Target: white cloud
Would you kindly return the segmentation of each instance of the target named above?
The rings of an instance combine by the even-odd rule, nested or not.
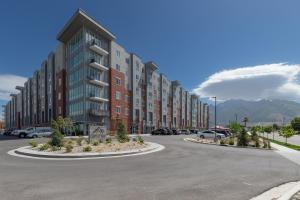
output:
[[[300,65],[296,64],[292,65],[285,63],[278,63],[276,64],[270,64],[246,67],[241,67],[239,68],[221,71],[209,76],[207,80],[201,83],[198,87],[193,90],[193,92],[203,97],[208,97],[217,96],[218,100],[239,99],[249,100],[270,99],[283,99],[300,101],[300,86],[298,83],[298,77],[300,73]]]
[[[15,93],[17,92],[15,89],[16,86],[23,86],[23,85],[27,79],[27,78],[15,75],[9,74],[2,74],[4,75],[0,75],[0,100],[8,100],[10,99],[10,95],[11,93]]]

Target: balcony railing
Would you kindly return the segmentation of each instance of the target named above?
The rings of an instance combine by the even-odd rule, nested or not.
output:
[[[98,116],[108,116],[108,111],[104,110],[99,110],[91,109],[92,108],[88,109],[88,113],[89,115]]]
[[[91,59],[90,62],[89,66],[90,64],[90,66],[100,70],[102,71],[106,71],[109,69],[103,65],[99,63],[94,59]]]
[[[95,78],[89,76],[87,77],[90,83],[97,85],[102,87],[109,86],[109,83],[102,81],[99,80]]]
[[[90,94],[89,97],[90,100],[100,102],[108,102],[109,100],[107,98],[99,97],[93,94]]]
[[[96,52],[101,55],[105,56],[109,54],[106,50],[102,48],[93,40],[91,44],[90,49]]]

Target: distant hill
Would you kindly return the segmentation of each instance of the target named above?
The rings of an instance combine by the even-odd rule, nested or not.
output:
[[[290,120],[296,116],[300,116],[300,104],[293,101],[281,100],[264,100],[256,101],[234,100],[229,100],[224,102],[217,105],[217,120],[219,124],[223,125],[227,125],[231,121],[235,121],[235,114],[237,114],[239,123],[244,117],[248,117],[250,123],[259,124],[257,123],[266,124],[275,123],[282,124],[284,120],[285,123],[290,122]],[[214,106],[210,104],[210,126],[214,126]]]

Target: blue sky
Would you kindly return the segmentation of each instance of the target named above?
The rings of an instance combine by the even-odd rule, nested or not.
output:
[[[22,1],[10,1],[1,1],[0,62],[0,75],[10,74],[28,77],[38,68],[49,52],[57,47],[56,35],[78,7],[81,8],[107,28],[117,36],[117,41],[129,51],[134,52],[141,57],[144,61],[153,60],[158,64],[159,70],[167,75],[171,79],[178,79],[186,89],[197,91],[197,86],[210,79],[212,75],[226,69],[230,70],[247,66],[253,66],[276,63],[289,63],[287,64],[278,64],[282,67],[291,67],[288,65],[300,63],[300,1],[278,0],[221,0],[217,1],[211,0],[163,0],[153,0],[149,1],[135,0],[112,0],[108,1],[88,0],[84,1],[80,0]],[[201,87],[198,94],[203,94],[211,95]],[[298,70],[294,77],[284,77],[288,79],[298,78]],[[0,104],[6,100],[0,100]],[[297,80],[292,80],[297,84]]]

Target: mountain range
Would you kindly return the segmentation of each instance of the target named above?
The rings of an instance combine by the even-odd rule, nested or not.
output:
[[[300,116],[300,104],[296,102],[292,101],[284,100],[261,100],[257,101],[235,100],[229,100],[224,102],[217,104],[217,123],[221,125],[227,125],[231,121],[236,121],[240,122],[245,118],[243,117],[248,117],[250,124],[269,124],[274,123],[281,124],[290,122],[292,118],[297,117],[295,116]],[[214,126],[214,106],[210,104],[210,126]]]

